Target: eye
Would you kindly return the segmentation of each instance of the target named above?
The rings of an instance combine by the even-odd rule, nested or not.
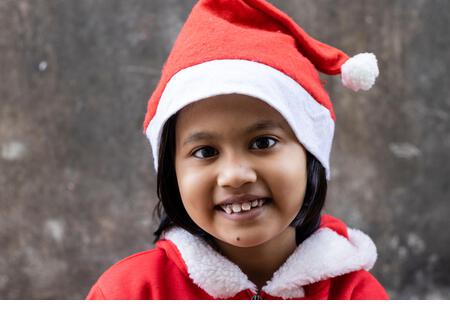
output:
[[[278,142],[279,141],[271,137],[265,136],[263,137],[259,137],[255,139],[251,145],[257,145],[258,148],[256,149],[265,149],[270,148]],[[273,141],[272,143],[269,141]]]
[[[215,150],[214,148],[208,147],[203,147],[196,149],[192,154],[194,157],[202,159],[207,158],[208,158],[215,155],[215,153],[213,155],[211,151],[215,152]],[[201,156],[196,156],[196,154],[201,154]]]

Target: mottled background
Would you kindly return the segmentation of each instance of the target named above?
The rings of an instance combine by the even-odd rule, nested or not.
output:
[[[147,100],[159,78],[160,70],[179,30],[195,0],[65,0],[0,0],[0,299],[76,299],[84,297],[93,283],[106,268],[123,257],[152,247],[152,233],[156,222],[150,215],[156,199],[154,174],[150,147],[141,131]],[[275,5],[286,11],[312,35],[351,54],[367,51],[375,52],[379,60],[381,75],[375,88],[366,93],[355,93],[340,86],[338,78],[325,77],[337,113],[337,127],[332,158],[333,174],[329,189],[326,210],[369,234],[377,244],[379,256],[373,272],[393,298],[450,298],[449,205],[450,104],[448,75],[450,38],[449,34],[450,2],[445,0],[383,0],[375,1],[325,0],[273,1]]]

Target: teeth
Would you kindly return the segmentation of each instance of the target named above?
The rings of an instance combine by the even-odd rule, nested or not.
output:
[[[251,202],[245,202],[241,204],[236,203],[234,204],[226,205],[222,205],[223,210],[228,214],[239,213],[242,211],[248,211],[252,208],[256,207],[260,207],[264,204],[265,200],[261,199],[257,200],[255,200]]]
[[[230,206],[226,205],[228,206],[221,206],[226,212],[227,214],[231,214],[232,212],[232,208],[231,210]]]
[[[231,205],[233,212],[238,213],[241,211],[241,205],[237,204],[232,204],[232,207]]]

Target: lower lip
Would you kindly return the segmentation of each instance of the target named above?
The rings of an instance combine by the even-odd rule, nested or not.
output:
[[[227,219],[234,221],[242,221],[256,218],[257,217],[263,213],[263,212],[270,203],[270,200],[266,200],[266,202],[260,207],[255,207],[248,211],[237,213],[229,214],[224,211],[220,209],[215,209],[216,211],[222,215]]]

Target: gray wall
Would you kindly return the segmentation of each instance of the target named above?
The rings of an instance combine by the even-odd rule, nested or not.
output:
[[[0,0],[0,299],[72,299],[83,298],[97,277],[114,262],[137,251],[151,248],[155,223],[151,211],[155,203],[155,179],[150,148],[141,130],[147,100],[157,82],[161,67],[183,22],[195,1],[141,0],[65,0]],[[272,1],[275,5],[286,11],[312,35],[351,54],[367,51],[374,51],[379,59],[381,75],[375,88],[369,92],[356,94],[342,87],[337,78],[326,77],[337,116],[337,127],[332,158],[333,174],[325,210],[369,234],[377,244],[379,257],[373,272],[393,298],[450,298],[449,253],[449,196],[450,100],[448,88],[450,2],[443,0],[352,1],[348,0]]]

